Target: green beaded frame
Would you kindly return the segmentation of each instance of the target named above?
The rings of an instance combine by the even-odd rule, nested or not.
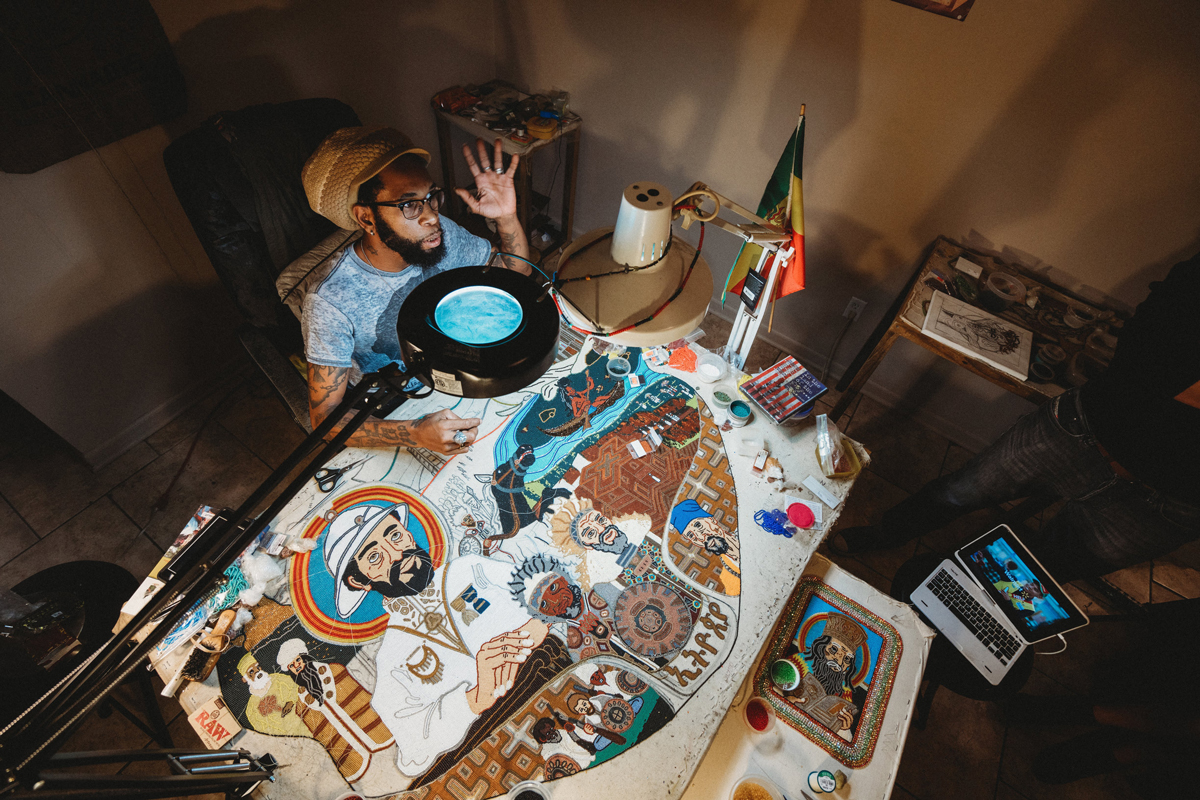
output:
[[[787,605],[785,613],[773,631],[768,648],[758,666],[753,683],[755,694],[765,699],[777,717],[820,746],[848,768],[861,768],[871,760],[895,677],[902,649],[901,638],[894,627],[856,602],[814,577],[808,577],[800,581]],[[881,637],[883,643],[878,655],[856,735],[852,741],[847,742],[787,701],[770,680],[770,666],[785,653],[803,621],[812,597],[818,597]]]

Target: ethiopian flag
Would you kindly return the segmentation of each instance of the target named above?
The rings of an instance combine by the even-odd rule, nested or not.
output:
[[[791,233],[794,255],[777,281],[774,300],[805,288],[804,232],[802,188],[802,164],[805,116],[801,115],[794,131],[780,158],[764,192],[756,212],[759,216]],[[759,246],[744,243],[727,279],[723,301],[727,292],[740,293],[746,276],[758,263],[762,250]],[[764,278],[772,268],[775,256],[771,256],[764,265]]]

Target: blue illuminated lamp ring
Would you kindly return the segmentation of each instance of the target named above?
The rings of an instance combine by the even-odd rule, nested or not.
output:
[[[553,362],[557,349],[559,319],[556,307],[541,285],[530,277],[503,268],[470,266],[438,273],[417,286],[402,305],[397,322],[397,331],[405,364],[421,366],[418,377],[443,391],[469,398],[494,397],[524,388],[543,374]],[[439,304],[453,293],[469,287],[495,290],[520,305],[521,319],[512,332],[495,341],[483,344],[470,344],[449,335],[437,324],[436,315]]]

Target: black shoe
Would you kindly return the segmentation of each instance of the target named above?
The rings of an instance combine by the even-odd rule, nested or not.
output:
[[[1063,726],[1096,724],[1093,712],[1094,701],[1090,698],[1075,696],[1038,696],[1018,694],[1000,704],[1007,724],[1025,727]]]
[[[1127,766],[1117,760],[1113,751],[1129,733],[1107,728],[1087,733],[1049,747],[1038,753],[1032,764],[1032,771],[1035,778],[1044,784],[1059,785],[1069,783],[1089,777],[1106,774],[1123,769]]]

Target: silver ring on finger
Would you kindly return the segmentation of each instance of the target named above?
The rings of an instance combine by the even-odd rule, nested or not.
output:
[[[497,167],[494,167],[494,172],[501,175],[505,172],[503,168],[499,166],[495,166]]]
[[[453,442],[460,447],[466,446],[468,439],[466,432],[462,430],[458,430],[453,437]]]

